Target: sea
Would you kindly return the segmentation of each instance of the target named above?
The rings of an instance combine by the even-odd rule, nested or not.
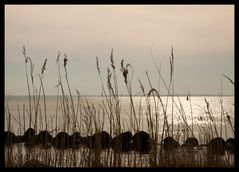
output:
[[[189,97],[185,96],[173,96],[175,97],[163,96],[159,97],[137,96],[132,97],[132,99],[128,96],[111,97],[93,96],[71,96],[64,97],[60,96],[50,96],[40,97],[39,102],[31,96],[31,109],[28,96],[5,96],[5,131],[9,130],[13,132],[17,135],[23,135],[26,130],[30,127],[35,129],[36,133],[42,130],[48,130],[54,136],[61,131],[65,131],[71,134],[76,131],[83,136],[93,135],[97,131],[106,131],[114,137],[119,132],[129,131],[133,134],[142,130],[148,132],[153,138],[157,138],[158,143],[168,134],[173,137],[182,144],[187,137],[196,137],[200,144],[205,144],[211,139],[215,137],[221,137],[225,139],[234,138],[235,117],[234,112],[234,96],[193,96]],[[26,148],[23,143],[18,143],[11,146],[5,146],[5,165],[12,167],[20,167],[29,159],[37,159],[44,163],[54,167],[91,167],[96,157],[89,149],[82,147],[76,150],[71,149],[61,150],[54,149],[53,147],[46,149],[38,146],[30,149]],[[177,158],[178,164],[185,163],[188,168],[189,165],[199,167],[208,166],[206,158],[206,148],[195,148],[189,152],[179,151],[174,153],[174,155],[182,158]],[[119,166],[124,167],[150,167],[149,154],[140,154],[136,152],[121,153],[121,161]],[[100,155],[100,162],[103,166],[110,167],[114,166],[114,153],[112,149],[109,150],[103,150]],[[222,159],[222,167],[228,166],[233,168],[234,164],[234,154],[225,154]],[[158,164],[160,164],[160,156],[158,150],[157,154]]]
[[[89,135],[99,130],[103,130],[109,132],[114,136],[114,132],[117,128],[120,120],[120,131],[131,131],[133,134],[139,130],[143,130],[147,132],[152,132],[152,127],[154,128],[153,132],[155,133],[157,128],[158,134],[162,133],[164,124],[164,131],[168,130],[172,131],[176,134],[181,136],[192,133],[197,137],[208,134],[204,131],[208,131],[211,137],[220,136],[226,139],[234,136],[234,96],[193,96],[189,97],[185,96],[176,96],[172,97],[166,96],[157,97],[137,96],[132,97],[132,101],[129,96],[119,96],[118,99],[113,97],[91,96],[72,96],[72,99],[67,95],[64,102],[62,96],[45,96],[45,101],[43,96],[40,97],[38,109],[36,108],[37,100],[34,101],[31,96],[31,113],[30,113],[29,100],[29,96],[5,96],[5,130],[10,130],[18,135],[22,135],[26,129],[30,127],[34,128],[38,131],[47,129],[54,135],[61,131],[68,129],[69,134],[73,132],[74,125],[76,131],[80,131],[82,135]],[[30,114],[32,115],[30,124]],[[34,119],[37,115],[37,120]],[[208,130],[212,128],[212,131]],[[72,106],[72,101],[74,106]]]

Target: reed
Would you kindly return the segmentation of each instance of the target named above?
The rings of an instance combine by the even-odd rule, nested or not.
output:
[[[28,76],[27,62],[28,62],[30,58],[28,57],[26,51],[25,46],[23,46],[23,53],[25,60],[25,68],[27,83],[28,93],[29,103],[30,117],[29,124],[29,128],[31,128],[31,122],[32,118],[31,114],[32,110],[31,107],[32,109],[31,103],[31,99],[30,86]]]
[[[13,146],[9,146],[5,154],[6,160],[6,166],[11,167],[16,161],[16,166],[21,167],[32,160],[38,160],[51,167],[197,167],[220,166],[219,164],[223,161],[223,167],[231,167],[232,165],[230,156],[226,153],[224,159],[211,156],[216,160],[209,163],[203,145],[196,148],[188,149],[181,147],[167,151],[163,147],[165,138],[169,136],[179,142],[182,136],[184,141],[189,137],[198,137],[201,143],[205,144],[216,135],[216,137],[222,136],[222,126],[225,125],[225,134],[227,131],[226,123],[228,122],[234,132],[234,128],[229,115],[223,109],[222,89],[219,97],[221,106],[220,127],[220,133],[218,130],[214,115],[209,101],[205,98],[205,107],[199,107],[202,111],[201,121],[200,125],[194,118],[194,114],[189,90],[188,92],[189,104],[191,110],[191,114],[186,114],[185,109],[180,99],[175,93],[175,67],[173,47],[171,49],[171,54],[169,58],[170,66],[169,83],[167,84],[159,67],[158,67],[151,51],[151,56],[159,77],[159,82],[162,81],[163,85],[167,92],[165,101],[158,88],[152,84],[149,73],[146,71],[147,83],[150,90],[146,90],[144,84],[138,79],[141,96],[138,108],[134,100],[133,89],[132,91],[134,69],[130,63],[124,64],[125,60],[121,60],[120,69],[129,99],[129,111],[123,111],[120,99],[120,88],[118,84],[117,71],[117,65],[115,62],[115,57],[112,49],[110,55],[110,67],[106,67],[107,71],[106,80],[106,86],[103,81],[98,57],[96,57],[96,66],[102,90],[100,103],[94,103],[84,96],[76,89],[77,96],[75,100],[69,80],[69,72],[67,66],[69,58],[65,53],[62,67],[60,61],[61,52],[58,52],[56,61],[58,70],[57,93],[57,102],[55,114],[51,114],[47,113],[47,104],[44,85],[44,73],[46,66],[47,58],[43,63],[40,74],[38,76],[40,84],[39,89],[36,89],[37,81],[34,77],[34,65],[31,58],[27,56],[25,47],[23,47],[23,54],[25,58],[25,71],[27,80],[28,98],[29,107],[23,105],[22,116],[18,104],[18,119],[12,116],[7,103],[6,111],[8,131],[11,131],[12,120],[17,123],[19,127],[18,132],[26,131],[26,113],[28,114],[29,120],[29,129],[33,125],[37,133],[39,129],[52,130],[56,135],[60,132],[65,132],[70,135],[76,132],[81,132],[79,147],[74,147],[67,145],[68,141],[66,136],[60,140],[59,147],[67,147],[63,149],[31,147],[32,148],[25,148],[18,146],[16,151],[13,150]],[[151,138],[150,142],[151,148],[147,154],[137,152],[131,143],[132,148],[127,152],[122,152],[118,146],[102,147],[103,139],[96,134],[106,130],[106,124],[109,123],[109,134],[113,139],[125,131],[130,131],[133,135],[139,131],[144,130],[144,119],[146,119],[146,127]],[[129,121],[122,118],[122,113],[129,115]],[[43,112],[40,104],[41,96],[43,97]],[[144,110],[141,99],[146,101],[146,107]],[[61,70],[64,70],[65,80],[62,79]],[[28,61],[30,64],[31,73],[28,72]],[[199,130],[199,133],[195,134],[196,126]],[[191,118],[191,124],[187,121]],[[66,84],[67,92],[65,89],[64,84]],[[172,104],[171,109],[167,108]],[[234,82],[229,79],[232,84]]]

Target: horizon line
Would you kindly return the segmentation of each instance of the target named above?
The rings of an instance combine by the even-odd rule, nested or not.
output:
[[[192,94],[189,96],[220,96],[217,94]],[[80,96],[93,97],[102,97],[102,95],[82,95],[84,94],[80,95]],[[8,96],[30,96],[28,95],[17,95],[7,94],[9,95],[4,95],[5,97]],[[176,94],[172,96],[185,96],[185,97],[189,95],[187,94]],[[224,94],[226,95],[221,95],[224,96],[234,96],[234,94]],[[132,95],[132,97],[143,96],[145,95],[141,95],[139,94],[137,95]],[[125,97],[130,95],[125,95],[121,94],[123,95],[117,95],[120,97]],[[57,95],[50,94],[48,95],[44,95],[47,96],[57,96]],[[166,94],[161,94],[163,95],[159,95],[162,96],[170,96]],[[71,95],[74,96],[79,96],[77,95]],[[63,95],[58,95],[58,96],[62,96]],[[69,95],[64,95],[67,96],[71,96]],[[111,95],[106,95],[109,96]],[[33,96],[32,94],[31,96]],[[113,96],[112,94],[111,96]],[[104,95],[103,97],[105,97]]]

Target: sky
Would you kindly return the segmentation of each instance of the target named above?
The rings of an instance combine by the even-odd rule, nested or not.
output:
[[[54,87],[58,84],[58,69],[56,61],[57,55],[60,50],[61,75],[65,90],[67,91],[67,86],[63,64],[64,54],[68,55],[67,72],[72,94],[76,94],[76,88],[82,95],[100,95],[102,91],[100,79],[96,66],[96,57],[98,57],[103,85],[107,88],[107,67],[112,71],[110,56],[112,48],[116,71],[119,94],[128,94],[121,70],[120,60],[124,59],[125,64],[129,63],[133,67],[129,71],[133,94],[137,94],[141,91],[138,79],[142,82],[147,93],[150,89],[149,83],[147,79],[146,70],[153,88],[158,89],[161,94],[167,93],[164,85],[155,66],[157,65],[167,86],[169,85],[170,73],[170,63],[169,58],[173,46],[174,60],[174,93],[180,95],[188,93],[198,95],[217,95],[222,91],[224,95],[234,95],[234,87],[222,74],[226,75],[234,81],[234,5],[5,5],[5,95],[28,95],[23,46],[25,46],[27,54],[31,59],[34,65],[33,74],[36,88],[39,89],[40,83],[39,76],[45,58],[47,58],[46,69],[44,73],[43,82],[46,95],[56,95],[58,89]]]

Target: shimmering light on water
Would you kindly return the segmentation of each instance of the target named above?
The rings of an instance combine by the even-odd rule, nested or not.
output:
[[[172,107],[173,109],[173,119],[174,131],[181,135],[185,134],[184,121],[186,120],[189,126],[192,127],[192,119],[193,121],[194,135],[202,134],[198,126],[202,126],[202,127],[211,123],[209,116],[206,114],[207,108],[205,101],[205,98],[209,103],[210,109],[212,113],[215,123],[219,133],[222,125],[222,135],[225,139],[234,136],[232,129],[228,121],[224,122],[224,118],[222,118],[223,123],[221,124],[221,114],[224,113],[223,117],[229,115],[234,128],[234,97],[230,96],[224,96],[222,99],[222,108],[219,96],[191,96],[191,106],[189,100],[186,100],[186,97],[183,96],[179,97],[174,97],[174,102],[172,106],[172,98],[162,97],[162,101],[167,115],[168,124],[170,129],[172,125]],[[11,130],[17,134],[23,134],[24,130],[24,108],[25,110],[25,129],[29,128],[29,105],[28,96],[5,96],[5,131],[8,127],[8,117],[11,112]],[[62,126],[64,121],[63,111],[59,100],[58,109],[57,108],[57,100],[56,96],[46,96],[46,106],[48,125],[49,130],[55,131],[56,121],[56,111],[58,114],[58,131],[63,130]],[[147,119],[149,118],[149,107],[145,97],[133,97],[133,101],[136,113],[136,117],[139,124],[139,130],[143,130],[148,131]],[[103,106],[102,99],[106,105],[106,100],[101,97],[86,97],[90,106],[95,108],[95,115],[100,126],[104,125],[102,129],[109,132],[110,123],[108,116],[104,114],[99,105]],[[135,123],[131,123],[131,106],[129,97],[120,97],[120,111],[122,131],[129,130],[133,132],[131,125],[136,125]],[[161,132],[164,119],[163,109],[159,99],[151,97],[149,100],[150,106],[150,113],[151,113],[154,126],[156,125],[156,115],[158,115],[158,126],[159,132]],[[75,108],[78,113],[77,117],[78,121],[78,128],[83,135],[90,135],[84,128],[83,119],[84,121],[84,116],[87,116],[83,106],[76,108],[78,103],[77,97],[74,97]],[[43,100],[41,98],[37,122],[38,132],[45,129]],[[32,121],[35,121],[33,114]],[[54,135],[58,132],[51,132]],[[84,98],[85,106],[87,105]],[[181,116],[185,113],[185,117]],[[133,119],[135,119],[133,114],[132,113]],[[226,131],[225,128],[225,123],[226,125]]]
[[[210,119],[209,115],[206,113],[207,109],[205,99],[209,102],[210,112],[213,116],[213,120],[216,125],[217,132],[225,139],[230,137],[234,137],[234,133],[228,121],[220,118],[229,115],[234,129],[234,97],[224,96],[220,104],[220,98],[215,96],[199,97],[192,96],[190,106],[190,100],[186,100],[186,97],[180,97],[174,97],[174,102],[172,106],[172,98],[162,97],[163,107],[159,99],[151,97],[148,101],[145,97],[133,97],[133,101],[136,113],[136,118],[132,113],[133,123],[131,119],[131,106],[129,97],[120,97],[119,105],[120,109],[121,123],[122,131],[130,130],[134,134],[137,130],[135,121],[139,122],[138,129],[149,132],[148,121],[150,112],[155,130],[156,124],[156,116],[158,116],[158,131],[157,164],[160,163],[160,158],[159,151],[164,118],[164,110],[166,113],[169,126],[169,131],[172,127],[172,112],[173,116],[174,137],[182,144],[187,137],[191,136],[191,131],[187,131],[185,127],[185,120],[195,136],[199,140],[199,144],[204,144],[208,142],[211,137],[216,137],[215,131],[207,130],[208,127],[214,129],[213,123]],[[36,158],[44,163],[54,167],[91,167],[95,159],[94,151],[83,146],[77,150],[71,149],[59,150],[52,147],[48,149],[44,149],[38,146],[31,149],[26,148],[22,142],[8,147],[5,145],[5,163],[10,163],[12,166],[21,166],[21,163],[28,158],[32,159]],[[82,104],[77,108],[78,101],[77,97],[74,97],[74,103],[77,114],[77,128],[80,132],[82,136],[87,135],[92,135],[95,131],[95,127],[92,123],[90,130],[87,130],[87,125],[84,125],[86,118],[90,116],[95,118],[98,124],[95,125],[101,126],[103,130],[110,132],[110,121],[106,114],[104,115],[101,107],[105,107],[104,106],[102,97],[87,97],[87,101],[83,99],[84,105]],[[8,130],[9,118],[10,113],[10,129],[16,134],[21,136],[24,132],[24,123],[25,125],[25,131],[29,126],[29,102],[27,96],[5,96],[5,130]],[[46,96],[46,103],[47,116],[48,124],[48,128],[53,136],[64,129],[63,125],[66,121],[60,101],[57,108],[56,96]],[[201,147],[189,151],[182,148],[172,154],[178,165],[192,165],[198,167],[207,166],[206,153],[206,149]],[[125,167],[151,167],[149,154],[142,154],[132,151],[120,154],[120,165],[115,165]],[[100,154],[100,163],[105,167],[114,167],[114,152],[111,148],[107,150],[102,150]],[[43,101],[40,99],[40,107],[37,122],[37,133],[41,130],[45,130],[45,125]],[[221,157],[222,166],[234,166],[234,154],[227,153]],[[58,113],[58,130],[55,130],[56,124],[56,113]],[[72,127],[73,119],[72,114],[70,114],[70,124]],[[116,133],[112,132],[111,135],[114,137]],[[34,114],[32,121],[35,121]],[[71,129],[69,135],[73,132]],[[13,160],[15,164],[11,164]]]

